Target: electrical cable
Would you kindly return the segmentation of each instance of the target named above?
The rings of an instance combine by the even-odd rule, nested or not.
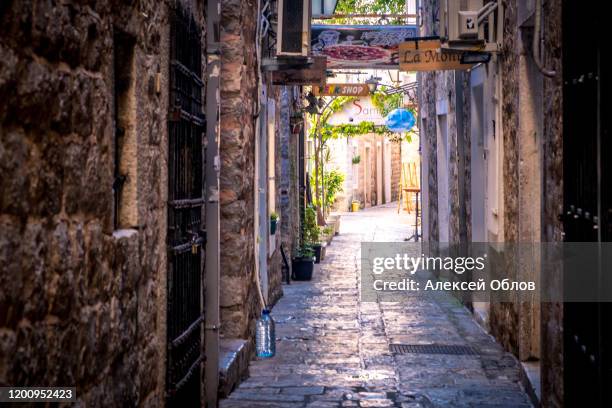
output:
[[[540,72],[545,76],[549,78],[553,78],[557,75],[556,71],[545,68],[540,58],[540,39],[541,17],[541,0],[535,0],[535,23],[533,39],[532,48],[533,58],[536,65]]]

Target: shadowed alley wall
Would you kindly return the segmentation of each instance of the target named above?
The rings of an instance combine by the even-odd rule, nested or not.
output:
[[[232,338],[253,339],[255,320],[259,315],[260,305],[255,278],[255,200],[255,133],[256,118],[260,113],[256,102],[258,77],[255,41],[257,1],[233,1],[222,2],[222,30],[221,34],[222,54],[221,89],[221,131],[220,154],[221,163],[220,186],[221,220],[221,334],[225,337]],[[270,261],[271,269],[261,272],[269,275],[269,302],[276,300],[282,292],[280,286],[280,253],[274,253]],[[270,87],[268,97],[278,99],[277,91]],[[281,126],[277,108],[277,119],[274,131],[278,133]],[[264,121],[268,119],[266,114],[259,118]],[[278,172],[280,164],[277,159],[275,163]],[[276,158],[280,157],[276,143]],[[267,156],[260,160],[268,161]],[[277,100],[275,106],[281,107]]]
[[[0,4],[0,213],[0,385],[76,385],[83,406],[157,405],[164,400],[165,357],[166,247],[168,68],[169,21],[167,4],[153,1],[121,3],[113,1],[77,2],[13,1]],[[113,200],[115,125],[124,127],[119,166],[127,176],[119,211],[114,215]],[[185,8],[202,17],[200,5],[184,0]],[[112,55],[121,56],[114,64]]]
[[[561,27],[561,1],[543,2],[543,64],[557,71],[557,78],[546,79],[538,72],[531,54],[531,41],[533,34],[533,2],[518,0],[504,0],[504,36],[498,62],[501,87],[484,101],[485,108],[493,110],[493,103],[501,104],[501,123],[488,123],[484,126],[485,138],[492,135],[489,141],[495,143],[495,138],[501,134],[500,165],[501,176],[493,191],[489,190],[489,211],[495,210],[495,228],[487,227],[487,240],[509,242],[560,241],[562,228],[557,218],[562,206],[562,166]],[[481,215],[472,213],[471,183],[475,176],[471,172],[471,95],[470,72],[419,72],[421,101],[424,195],[424,238],[434,244],[443,241],[457,242],[460,237],[461,205],[465,205],[465,238],[472,241],[472,217]],[[543,406],[561,406],[563,397],[563,352],[562,329],[563,309],[561,304],[523,305],[509,303],[489,305],[489,325],[492,333],[505,347],[523,360],[540,357],[541,363]],[[438,1],[427,2],[423,14],[422,35],[437,35],[435,19]],[[464,170],[458,169],[457,143],[460,139],[464,145]],[[462,89],[463,112],[455,112],[456,89]],[[487,86],[495,83],[494,63],[485,66],[486,75],[494,80]],[[457,136],[456,118],[458,114],[463,116],[463,133]],[[445,146],[440,145],[442,133],[441,122],[446,126]],[[458,171],[465,174],[461,186],[458,177]],[[464,200],[459,199],[460,186],[464,189]],[[493,143],[485,153],[491,158]],[[442,214],[448,205],[448,219]],[[489,168],[489,178],[497,174]],[[494,195],[500,192],[499,205]],[[489,114],[486,118],[495,120],[496,116]],[[446,148],[446,156],[439,154]],[[448,161],[442,166],[440,160]]]
[[[544,80],[543,131],[543,198],[542,241],[563,241],[563,226],[558,216],[563,211],[563,120],[562,69],[562,0],[550,0],[543,3],[545,19],[543,23],[545,55],[543,59],[544,65],[557,72],[556,78]],[[542,323],[541,329],[542,341],[542,405],[548,407],[561,407],[563,403],[563,303],[548,303],[542,305],[541,313]]]

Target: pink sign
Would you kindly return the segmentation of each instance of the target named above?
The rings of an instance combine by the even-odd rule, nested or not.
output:
[[[418,31],[416,26],[351,26],[313,25],[312,29],[311,46],[313,55],[326,56],[328,68],[399,68],[399,44],[410,38],[416,38]]]

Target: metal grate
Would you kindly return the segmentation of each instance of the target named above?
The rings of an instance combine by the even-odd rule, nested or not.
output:
[[[421,344],[390,344],[389,346],[390,352],[397,354],[437,354],[460,355],[479,355],[478,351],[474,348],[470,346],[458,345]]]
[[[201,29],[190,14],[180,8],[177,2],[177,8],[171,10],[170,51],[170,104],[168,122],[169,148],[168,153],[168,258],[167,335],[168,339],[167,356],[167,406],[200,406],[201,368],[203,360],[202,347],[202,324],[204,320],[202,307],[203,251],[205,236],[202,223],[204,206],[203,141],[206,123],[202,108],[203,83],[201,79],[202,67]]]

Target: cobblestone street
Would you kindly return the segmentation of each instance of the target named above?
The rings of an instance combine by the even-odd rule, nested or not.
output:
[[[377,304],[359,301],[359,254],[361,241],[401,241],[410,234],[412,217],[404,214],[398,217],[394,204],[343,214],[340,233],[328,248],[325,260],[319,265],[311,282],[295,282],[284,286],[284,296],[273,309],[272,314],[277,324],[277,350],[275,358],[250,362],[250,376],[227,399],[221,402],[221,407],[449,407],[530,407],[529,400],[519,384],[519,365],[511,355],[504,352],[498,344],[478,326],[468,311],[449,296],[437,296],[435,300],[424,295],[398,302]],[[477,354],[430,354],[420,353],[394,354],[389,351],[390,343],[471,346],[477,350]]]

